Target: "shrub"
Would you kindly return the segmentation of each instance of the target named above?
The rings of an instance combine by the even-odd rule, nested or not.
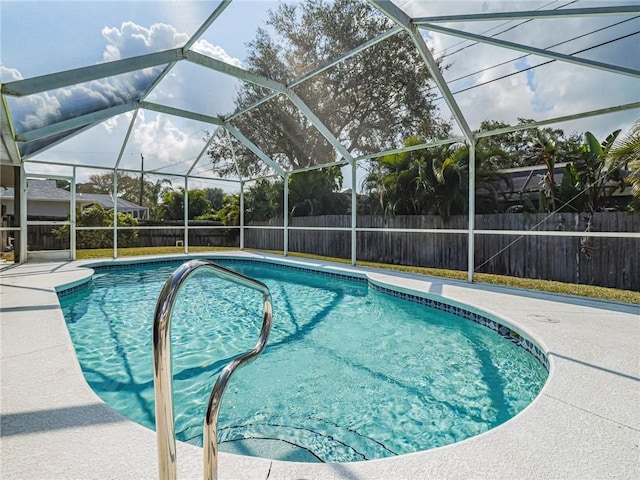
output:
[[[76,214],[76,227],[113,227],[113,209],[107,210],[100,204],[95,204],[83,209],[78,208]],[[113,234],[111,230],[81,230],[77,232],[77,238],[76,247],[79,249],[88,249],[109,248],[113,246]],[[136,246],[138,232],[136,229],[118,230],[118,246],[123,248]],[[134,227],[138,225],[138,220],[131,215],[118,212],[118,227]],[[59,239],[68,238],[70,225],[64,225],[51,231]]]

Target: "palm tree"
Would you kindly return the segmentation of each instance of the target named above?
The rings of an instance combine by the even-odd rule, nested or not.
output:
[[[336,214],[346,213],[347,209],[346,198],[338,192],[342,186],[342,174],[338,165],[322,169],[298,173],[289,177],[289,211],[291,216],[298,216]]]
[[[624,138],[618,140],[609,151],[607,157],[607,169],[611,170],[617,166],[627,165],[630,170],[630,173],[625,180],[625,183],[631,186],[632,200],[629,206],[632,211],[640,211],[640,121],[638,119]]]
[[[144,205],[148,207],[149,209],[150,218],[157,219],[161,214],[160,201],[168,191],[172,190],[172,184],[170,180],[164,178],[154,181],[156,182],[145,181],[144,188]]]
[[[449,221],[452,214],[464,213],[467,209],[467,199],[466,190],[468,174],[468,147],[462,146],[451,151],[451,148],[440,150],[441,157],[432,157],[429,162],[433,175],[434,182],[432,187],[435,195],[435,202],[433,208],[442,218],[445,223]]]
[[[508,184],[511,180],[509,177],[498,173],[499,168],[508,159],[508,154],[495,144],[488,142],[486,138],[481,138],[476,142],[475,151],[475,213],[494,213],[498,211],[498,185],[503,182]],[[436,164],[441,171],[435,176],[442,188],[438,195],[442,202],[448,202],[453,208],[455,213],[462,213],[467,212],[469,168],[469,145],[463,145],[458,147],[440,163]]]
[[[555,181],[555,169],[556,157],[558,150],[555,143],[550,136],[539,130],[537,130],[533,149],[541,162],[546,166],[547,170],[540,181],[543,187],[544,197],[541,195],[540,199],[541,207],[548,202],[548,210],[554,212],[556,209],[558,194],[558,187]]]
[[[223,206],[216,213],[217,218],[226,226],[236,226],[240,224],[240,196],[237,194],[225,194],[223,198]]]
[[[426,190],[420,190],[420,171],[422,167],[428,160],[428,152],[424,150],[417,150],[388,155],[380,158],[375,161],[373,168],[365,179],[364,188],[375,201],[378,209],[385,215],[415,215],[424,213],[424,206],[428,199],[429,195],[425,196]],[[405,148],[424,143],[422,138],[415,136],[406,139],[404,143]]]
[[[444,222],[448,222],[451,216],[465,213],[468,209],[468,200],[469,146],[454,144],[436,149],[424,149],[417,151],[403,152],[383,157],[378,160],[365,182],[365,187],[378,204],[381,211],[387,215],[414,215],[437,214],[441,216]],[[490,194],[479,195],[477,212],[493,212],[497,210],[497,184],[501,177],[497,173],[500,163],[506,156],[505,152],[487,143],[482,139],[477,143],[475,156],[476,176],[476,189]],[[405,142],[406,148],[424,142],[420,137],[410,137]]]

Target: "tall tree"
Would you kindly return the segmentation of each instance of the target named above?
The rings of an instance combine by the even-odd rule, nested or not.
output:
[[[437,118],[431,79],[427,69],[407,33],[398,33],[293,87],[294,92],[304,101],[343,145],[351,152],[367,153],[398,144],[412,131],[426,138],[442,137],[449,132],[449,123]],[[354,0],[307,0],[296,5],[283,3],[269,13],[266,28],[258,29],[256,38],[248,44],[249,52],[246,64],[251,71],[286,84],[323,65],[392,27],[392,22],[367,3]],[[232,123],[274,160],[291,169],[336,160],[334,149],[303,114],[283,95],[279,95],[234,119]],[[240,173],[246,176],[263,174],[266,168],[251,152],[236,143],[236,156]],[[225,141],[215,141],[209,153],[222,174],[235,174],[235,166],[225,160],[230,157]],[[238,111],[264,97],[266,89],[247,83],[240,88],[236,102]]]
[[[171,181],[165,178],[161,178],[154,181],[145,178],[141,180],[140,177],[123,172],[117,172],[118,196],[136,204],[140,204],[140,196],[142,188],[142,206],[148,207],[152,218],[157,211],[157,207],[159,202],[167,191],[171,190]],[[89,182],[78,184],[77,188],[79,193],[86,193],[113,194],[113,173],[109,173],[89,175]]]
[[[140,187],[140,180],[136,177],[123,172],[117,172],[118,197],[119,197],[134,203],[139,203]],[[80,193],[88,193],[113,194],[113,175],[110,171],[109,173],[89,175],[89,183],[81,184],[78,189]]]
[[[262,179],[257,181],[249,187],[245,195],[245,220],[247,224],[253,221],[263,221],[275,218],[283,218],[283,185],[282,181],[275,182],[269,179]]]
[[[304,216],[334,214],[343,214],[347,212],[348,198],[339,193],[342,183],[342,175],[339,167],[335,166],[320,170],[306,171],[289,176],[289,212],[291,216]]]
[[[175,190],[170,190],[164,193],[161,204],[158,207],[158,218],[164,220],[180,220],[184,219],[184,188],[181,187]],[[197,217],[202,216],[208,213],[212,212],[211,205],[204,190],[188,190],[188,219],[192,220]]]
[[[374,200],[380,212],[386,215],[414,215],[439,214],[446,223],[452,215],[466,213],[468,205],[469,146],[455,144],[438,148],[424,149],[399,153],[382,157],[374,162],[374,167],[365,180],[365,188]],[[497,166],[507,154],[482,138],[476,145],[475,165],[476,169],[476,212],[481,213],[488,213],[497,211],[496,185],[501,179],[497,172]],[[424,139],[415,136],[405,140],[405,148],[424,143]]]
[[[156,182],[144,180],[144,188],[143,205],[149,208],[151,218],[156,219],[160,213],[159,212],[159,208],[160,202],[166,192],[170,191],[172,188],[172,184],[170,180],[166,179],[157,179]]]
[[[556,144],[550,136],[538,130],[535,137],[533,147],[530,152],[533,157],[540,159],[541,163],[544,164],[547,169],[541,179],[542,190],[540,192],[540,205],[548,205],[549,211],[555,211],[556,209],[559,192],[558,191],[558,186],[555,179],[555,168],[558,151]]]
[[[204,191],[207,199],[211,204],[211,208],[215,211],[219,210],[223,206],[225,193],[221,188],[206,188],[202,190]]]
[[[629,182],[625,177],[626,173],[624,167],[631,158],[627,154],[631,152],[626,138],[622,143],[616,141],[621,130],[616,130],[609,135],[601,142],[590,132],[586,132],[584,136],[584,142],[577,158],[571,163],[565,166],[561,183],[556,191],[558,195],[557,209],[565,211],[594,213],[605,208],[618,207],[610,201],[610,197],[618,190],[623,191]],[[617,155],[615,148],[616,143],[620,148]],[[553,207],[548,211],[555,211]]]
[[[428,176],[428,180],[424,178],[427,172],[423,170],[423,178],[420,177],[421,166],[431,160],[430,150],[414,150],[380,157],[372,163],[372,167],[364,182],[364,189],[373,200],[375,211],[388,215],[413,215],[425,213],[424,198],[433,198],[432,184],[432,172]],[[417,135],[405,139],[404,146],[409,147],[423,143],[423,139]]]
[[[539,138],[545,138],[547,142],[554,145],[556,152],[554,158],[555,163],[572,162],[581,148],[582,141],[580,133],[573,133],[568,135],[561,129],[547,127],[543,128],[535,127],[529,129],[506,133],[484,138],[487,150],[498,149],[504,152],[505,156],[501,160],[500,168],[508,168],[538,165],[544,163],[539,146]],[[480,124],[479,131],[485,132],[510,126],[503,122],[491,120],[485,120]],[[535,121],[531,119],[518,118],[518,124],[523,125]]]
[[[223,198],[223,205],[216,213],[216,218],[222,222],[226,226],[235,226],[240,225],[240,198],[238,194],[225,194]]]

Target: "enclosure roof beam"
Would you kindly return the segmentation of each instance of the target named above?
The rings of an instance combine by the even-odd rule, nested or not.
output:
[[[179,117],[220,126],[224,125],[224,121],[220,118],[197,113],[191,111],[145,101],[139,102],[140,107],[144,109]]]
[[[136,109],[129,123],[129,125],[119,153],[114,166],[114,170],[117,170],[120,164],[124,154],[127,145],[138,115],[139,109]]]
[[[233,0],[222,0],[219,4],[214,11],[196,31],[186,43],[183,48],[187,50],[193,46],[193,45],[215,21],[231,3]]]
[[[183,51],[190,49],[201,36],[230,4],[232,0],[223,0],[216,8],[213,12],[198,29],[185,44],[182,48]],[[141,97],[141,100],[145,99],[166,76],[173,68],[177,64],[177,60],[167,65],[161,74]]]
[[[24,96],[39,93],[103,78],[174,62],[183,58],[182,48],[178,48],[130,58],[64,71],[6,83],[2,85],[2,93],[13,96]]]
[[[426,65],[432,77],[439,89],[453,116],[468,141],[472,142],[472,133],[467,121],[455,99],[432,54],[425,42],[422,36],[407,14],[389,0],[366,0],[371,4],[407,31],[410,35],[418,51]]]
[[[246,147],[250,150],[255,154],[268,165],[276,171],[279,175],[284,176],[285,172],[282,167],[270,158],[259,148],[254,144],[247,138],[235,127],[229,123],[225,123],[225,128]]]
[[[467,139],[462,136],[439,140],[414,145],[407,147],[403,147],[360,156],[356,158],[357,161],[374,158],[401,153],[430,148],[438,146],[447,145],[458,143],[464,143]]]
[[[549,58],[609,72],[631,76],[636,78],[640,77],[640,70],[625,67],[560,53],[495,38],[435,25],[431,23],[424,23],[420,27],[433,31],[483,43],[543,57]]]
[[[53,124],[38,128],[22,133],[16,135],[14,139],[18,142],[27,142],[48,137],[53,135],[85,126],[89,127],[115,116],[135,109],[139,107],[139,102],[130,102],[125,104],[117,105],[112,107],[69,119]]]
[[[367,41],[347,52],[320,66],[295,80],[286,86],[291,88],[296,86],[331,68],[347,59],[396,34],[403,30],[399,26],[395,26],[390,29]],[[275,97],[278,93],[271,93],[229,117],[230,121]]]
[[[203,156],[206,152],[212,142],[222,127],[220,126],[219,126],[210,137],[205,144],[205,145],[198,155],[186,174],[186,176],[190,176],[190,175]]]
[[[287,95],[292,102],[307,118],[314,126],[319,131],[338,153],[352,165],[354,165],[354,160],[350,153],[329,130],[323,123],[293,90],[287,88]]]
[[[530,122],[525,124],[506,127],[488,131],[479,132],[475,133],[475,138],[491,137],[491,136],[519,131],[542,126],[570,121],[585,118],[613,113],[623,111],[640,108],[640,102],[635,102],[617,106],[585,112],[577,114],[559,117],[541,121]]]
[[[223,182],[242,184],[242,180],[228,178],[220,177],[206,177],[198,175],[190,175],[189,178],[192,179],[199,179],[208,181]]]
[[[313,165],[305,167],[297,168],[288,171],[289,175],[296,173],[300,173],[310,171],[317,170],[333,166],[341,166],[350,164],[346,159],[343,159],[325,164]]]
[[[577,8],[558,10],[546,10],[497,12],[474,14],[445,15],[429,17],[417,17],[413,19],[413,23],[417,25],[434,22],[435,23],[443,23],[483,21],[510,20],[555,18],[569,18],[595,16],[618,15],[631,15],[640,13],[640,4],[635,5],[600,7]]]
[[[184,53],[186,60],[202,66],[234,77],[247,82],[267,88],[276,92],[283,93],[286,87],[280,83],[263,76],[235,66],[211,57],[192,51],[188,51]]]
[[[2,104],[0,110],[0,133],[2,145],[1,147],[2,157],[0,161],[3,164],[7,160],[16,165],[20,164],[20,151],[14,139],[14,131],[5,97],[3,95],[1,99]]]
[[[187,60],[223,73],[225,73],[245,81],[268,88],[276,92],[285,94],[291,101],[309,120],[313,125],[343,157],[353,164],[353,159],[347,150],[333,135],[321,121],[305,103],[290,89],[281,83],[210,57],[191,51],[185,54]]]
[[[226,134],[227,142],[228,142],[230,150],[231,150],[232,158],[238,177],[241,181],[243,180],[237,160],[237,159],[229,131],[227,129]]]

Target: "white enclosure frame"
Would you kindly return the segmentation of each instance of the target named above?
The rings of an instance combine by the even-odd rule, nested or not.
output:
[[[440,32],[466,39],[541,56],[589,68],[640,79],[640,70],[591,60],[440,26],[444,23],[523,19],[565,18],[614,15],[640,15],[640,4],[590,8],[577,8],[411,18],[400,8],[388,0],[366,0],[394,22],[394,27],[286,85],[193,51],[191,47],[230,4],[232,0],[223,0],[183,47],[2,84],[2,163],[21,167],[23,184],[19,188],[26,189],[23,162],[44,163],[31,158],[60,142],[56,142],[23,158],[17,144],[79,129],[77,134],[111,117],[127,112],[134,112],[114,167],[105,168],[113,173],[113,196],[117,196],[117,172],[158,173],[151,171],[120,169],[120,164],[140,110],[147,110],[198,121],[215,126],[215,131],[185,175],[170,175],[184,178],[185,191],[184,252],[189,253],[188,231],[199,227],[189,225],[187,212],[189,179],[235,182],[240,188],[240,226],[202,227],[206,228],[239,229],[239,248],[245,249],[244,233],[247,228],[270,228],[283,230],[284,256],[289,254],[288,231],[305,228],[289,226],[288,179],[296,173],[336,165],[348,165],[351,170],[351,228],[318,228],[320,230],[351,231],[351,264],[356,264],[357,232],[382,232],[449,233],[468,235],[468,260],[467,281],[473,281],[475,268],[474,243],[476,235],[528,235],[624,238],[640,238],[639,232],[496,231],[475,229],[475,142],[480,138],[541,126],[629,110],[640,110],[640,101],[597,110],[484,132],[473,132],[424,40],[422,30]],[[462,136],[405,148],[400,148],[354,158],[308,106],[295,93],[292,88],[347,59],[400,32],[407,32],[431,75],[461,132]],[[390,154],[462,142],[469,146],[468,229],[380,229],[358,228],[356,224],[357,208],[356,173],[358,162]],[[161,74],[146,92],[134,101],[17,134],[13,130],[6,96],[22,96],[161,65],[166,65]],[[277,96],[284,95],[309,121],[334,149],[339,160],[331,163],[298,169],[286,170],[254,144],[232,123],[234,119]],[[192,172],[209,147],[211,141],[224,130],[235,161],[231,135],[284,179],[284,227],[261,227],[245,225],[244,210],[245,184],[258,178],[242,178],[238,171],[239,180],[193,176]],[[178,62],[189,62],[268,89],[272,92],[248,107],[226,118],[214,117],[151,102],[145,99]],[[22,195],[20,230],[22,261],[26,260],[26,195]],[[113,258],[118,256],[117,233],[122,227],[117,227],[117,202],[114,204]],[[75,196],[75,167],[105,169],[90,165],[54,163],[58,165],[73,167],[73,196]],[[72,254],[75,259],[75,222],[71,221]],[[166,227],[134,227],[140,230]]]

